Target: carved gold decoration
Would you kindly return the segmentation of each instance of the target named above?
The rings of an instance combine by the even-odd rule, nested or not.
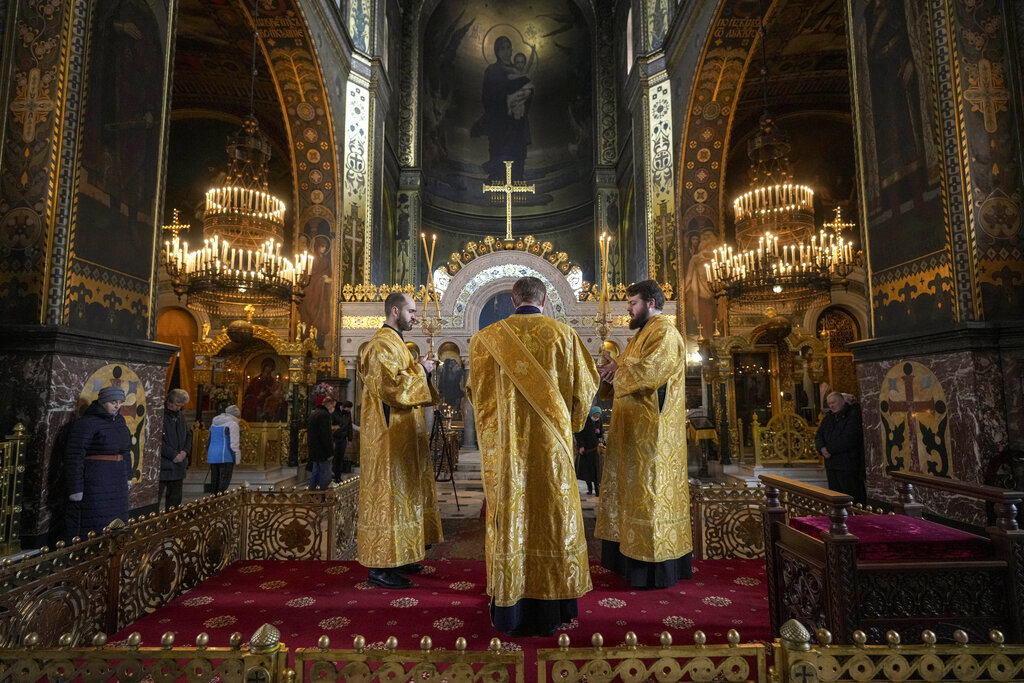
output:
[[[418,641],[418,650],[398,650],[398,639],[392,636],[385,640],[386,650],[367,650],[362,635],[354,639],[352,650],[332,650],[325,648],[300,648],[295,651],[295,668],[302,680],[331,681],[383,681],[404,682],[449,680],[464,683],[481,683],[496,681],[522,683],[524,679],[524,655],[522,651],[503,651],[497,638],[491,639],[487,651],[467,650],[465,638],[458,638],[454,650],[432,649],[433,642],[427,636]]]
[[[1000,631],[990,631],[988,644],[969,645],[966,632],[957,631],[952,644],[937,644],[935,633],[925,630],[921,637],[923,644],[901,644],[899,634],[889,631],[886,645],[866,645],[866,636],[861,630],[853,633],[854,645],[831,645],[831,635],[824,629],[818,630],[817,643],[812,642],[810,632],[796,621],[790,621],[783,625],[784,639],[775,643],[773,657],[776,668],[783,674],[779,680],[812,683],[825,680],[838,683],[849,681],[968,680],[1017,681],[1024,675],[1024,644],[1006,645]]]
[[[485,254],[497,251],[508,250],[514,250],[523,251],[544,258],[562,273],[567,274],[575,267],[566,252],[554,250],[554,245],[548,241],[539,242],[533,235],[527,235],[522,237],[507,241],[502,238],[492,236],[488,236],[479,241],[470,241],[465,244],[461,252],[453,252],[446,267],[450,275],[454,275],[471,261]]]
[[[756,466],[789,465],[820,465],[823,461],[814,444],[817,425],[810,424],[800,416],[792,412],[783,412],[773,416],[762,428],[757,413],[752,414],[752,431]]]
[[[747,558],[763,557],[764,543],[762,523],[762,512],[765,502],[764,490],[760,487],[749,487],[741,485],[702,485],[690,482],[690,500],[694,547],[694,556],[704,559]]]
[[[759,643],[739,644],[740,636],[736,630],[728,631],[726,644],[707,644],[705,634],[699,630],[694,633],[694,645],[673,647],[671,635],[667,632],[661,634],[660,643],[655,646],[642,646],[633,632],[625,634],[624,644],[617,647],[604,648],[602,634],[594,634],[591,639],[592,647],[570,648],[570,639],[567,633],[560,635],[558,649],[539,649],[537,653],[539,682],[555,681],[566,683],[600,680],[646,681],[655,680],[661,683],[674,683],[680,681],[724,681],[740,683],[753,680],[766,681],[768,677],[765,648]]]
[[[596,284],[584,281],[578,299],[580,301],[599,301],[601,296],[601,288]],[[609,284],[609,290],[606,296],[606,300],[615,301],[626,301],[628,298],[626,291],[628,286],[621,283],[613,286]],[[666,300],[675,300],[675,291],[673,285],[667,281],[659,283],[665,296]]]
[[[84,641],[80,646],[51,649],[0,650],[0,668],[4,673],[4,680],[25,683],[47,680],[107,681],[114,680],[186,681],[190,683],[209,680],[240,681],[260,680],[284,681],[288,658],[288,649],[265,653],[234,647],[140,647],[141,639],[134,633],[127,647],[106,647],[105,642],[86,648]]]
[[[15,424],[12,434],[8,435],[0,444],[0,554],[12,554],[20,550],[19,536],[18,531],[20,526],[22,489],[22,480],[25,468],[24,463],[28,442],[28,437],[25,426],[20,422]]]
[[[342,316],[341,329],[375,329],[379,328],[384,324],[385,316]]]

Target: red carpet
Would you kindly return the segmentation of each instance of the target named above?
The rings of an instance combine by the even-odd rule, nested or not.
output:
[[[350,648],[354,635],[363,634],[369,647],[383,649],[386,637],[396,635],[400,649],[417,649],[421,635],[430,635],[435,647],[453,649],[456,637],[465,636],[471,649],[484,650],[492,636],[501,637],[507,649],[525,649],[527,679],[535,678],[534,651],[539,647],[557,647],[556,638],[507,638],[492,629],[487,613],[484,564],[476,560],[428,561],[426,573],[412,577],[418,585],[413,589],[387,591],[367,586],[365,569],[354,562],[299,561],[250,561],[234,563],[215,577],[115,635],[110,641],[122,641],[133,631],[141,632],[145,645],[156,645],[164,632],[174,630],[178,644],[192,643],[199,632],[209,633],[211,646],[227,646],[231,632],[240,631],[246,639],[265,621],[278,626],[288,647],[315,647],[320,635],[329,635],[333,647]],[[689,644],[696,629],[704,630],[710,643],[725,643],[727,630],[737,628],[744,642],[770,640],[763,560],[716,560],[695,563],[694,578],[662,591],[637,591],[627,588],[617,576],[596,565],[591,566],[595,590],[580,599],[580,618],[566,629],[575,646],[588,646],[593,632],[603,633],[607,646],[620,644],[628,630],[636,632],[642,645],[656,645],[661,631],[670,630],[677,644]]]

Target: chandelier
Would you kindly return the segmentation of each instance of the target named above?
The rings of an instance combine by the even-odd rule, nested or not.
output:
[[[173,239],[165,242],[164,264],[179,300],[185,295],[188,307],[216,315],[238,318],[250,305],[267,317],[287,317],[293,303],[299,302],[310,279],[313,257],[307,251],[290,259],[281,254],[285,212],[285,203],[268,192],[268,163],[271,156],[271,143],[260,130],[254,114],[254,101],[258,31],[254,30],[249,105],[250,112],[242,127],[227,140],[228,171],[222,186],[206,191],[203,221],[204,247],[194,250],[177,235],[181,228],[176,212],[172,227]]]
[[[807,301],[828,296],[833,282],[847,276],[852,269],[854,256],[852,245],[836,232],[814,232],[813,189],[794,183],[789,168],[789,141],[766,112],[761,118],[759,133],[748,143],[748,154],[751,160],[751,181],[749,190],[735,199],[733,204],[736,220],[736,249],[730,246],[717,248],[712,259],[705,267],[710,288],[716,297],[724,297],[740,305]]]
[[[229,138],[227,149],[230,165],[224,185],[206,191],[203,221],[204,246],[194,251],[177,235],[165,243],[165,265],[177,297],[186,296],[188,307],[223,316],[238,316],[247,305],[252,305],[268,317],[288,315],[292,302],[298,303],[309,280],[313,257],[307,251],[290,259],[281,255],[285,208],[281,200],[267,192],[267,162],[270,156],[270,144],[251,116],[239,131]]]

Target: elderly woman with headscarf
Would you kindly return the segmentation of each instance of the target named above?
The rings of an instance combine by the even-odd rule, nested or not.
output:
[[[100,533],[114,519],[126,520],[128,515],[128,494],[131,482],[131,436],[123,416],[119,412],[125,399],[125,392],[118,386],[109,386],[101,389],[96,399],[73,425],[69,433],[65,459],[65,477],[69,501],[66,513],[66,534],[69,541],[75,537],[85,537],[90,531]]]
[[[575,434],[576,448],[576,469],[577,479],[587,482],[587,493],[600,495],[599,485],[601,480],[599,454],[599,444],[603,432],[602,423],[602,409],[597,406],[591,406],[589,418],[583,429]]]

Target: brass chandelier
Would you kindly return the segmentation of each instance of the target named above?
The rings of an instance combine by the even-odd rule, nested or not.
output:
[[[258,32],[254,30],[249,115],[242,127],[228,139],[226,150],[229,162],[224,184],[206,191],[203,221],[204,247],[194,250],[173,231],[173,239],[165,242],[164,265],[179,299],[185,295],[188,307],[216,315],[238,318],[250,304],[265,317],[283,317],[289,314],[293,303],[299,302],[310,279],[313,256],[306,251],[289,259],[281,254],[286,205],[268,191],[268,163],[271,156],[271,143],[260,130],[254,114],[254,99]]]
[[[829,292],[833,282],[848,276],[854,264],[853,245],[835,232],[814,232],[813,189],[793,182],[788,163],[789,142],[766,113],[761,120],[761,130],[751,141],[748,150],[752,164],[751,189],[734,200],[737,248],[723,247],[717,249],[711,262],[705,266],[710,287],[716,296],[743,303],[776,302],[804,299]]]

